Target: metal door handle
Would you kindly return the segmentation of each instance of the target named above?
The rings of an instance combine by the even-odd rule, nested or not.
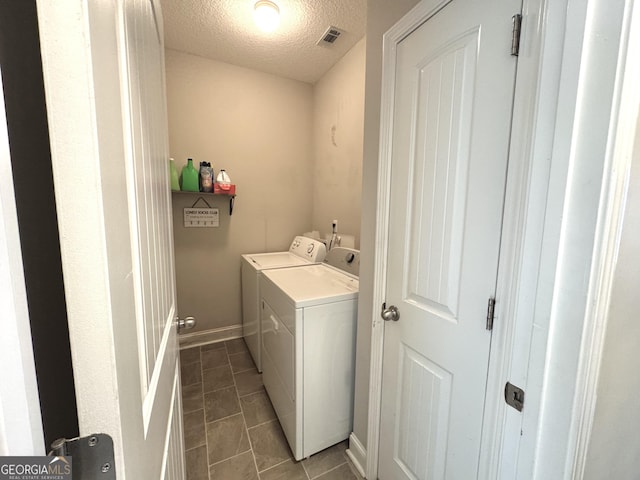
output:
[[[383,308],[381,312],[381,316],[383,320],[388,321],[392,320],[393,321],[398,321],[400,317],[400,314],[398,308],[392,305],[388,307],[384,308],[385,307],[383,304]]]
[[[190,316],[183,319],[176,318],[177,324],[177,329],[179,333],[183,330],[189,330],[195,327],[196,325],[196,319]]]

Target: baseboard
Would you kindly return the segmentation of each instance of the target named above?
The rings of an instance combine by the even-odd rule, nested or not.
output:
[[[363,466],[366,465],[366,450],[354,433],[351,433],[349,439],[349,447],[346,451],[347,455],[355,467],[363,478],[366,478],[365,470]]]
[[[179,341],[180,349],[184,349],[196,346],[219,342],[242,337],[242,325],[238,324],[199,332],[183,334],[179,334]]]

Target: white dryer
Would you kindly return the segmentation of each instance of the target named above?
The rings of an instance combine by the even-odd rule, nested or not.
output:
[[[243,336],[256,366],[259,372],[262,372],[261,347],[260,305],[259,278],[263,270],[308,265],[323,261],[326,254],[326,247],[322,242],[301,236],[296,236],[293,240],[288,251],[267,253],[249,254],[242,255],[241,279],[242,285],[242,314]]]
[[[324,264],[265,271],[260,279],[263,350],[263,382],[296,460],[300,460],[348,438],[352,430],[355,368],[355,354],[359,261],[359,251],[338,247],[329,251]]]

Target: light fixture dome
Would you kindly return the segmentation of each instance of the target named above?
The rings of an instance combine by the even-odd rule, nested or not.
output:
[[[258,0],[254,6],[254,19],[259,29],[265,32],[272,32],[279,26],[280,20],[280,12],[278,6],[273,2],[269,0]]]

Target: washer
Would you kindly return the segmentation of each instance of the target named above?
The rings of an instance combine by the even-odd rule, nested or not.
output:
[[[355,366],[355,354],[359,261],[359,251],[337,247],[329,251],[324,264],[264,271],[260,280],[263,353],[263,382],[296,460],[300,460],[348,438],[352,430]]]
[[[297,235],[293,240],[288,251],[267,253],[249,254],[242,255],[241,279],[242,285],[242,314],[243,336],[258,371],[262,373],[261,346],[260,307],[259,278],[263,270],[308,265],[323,261],[326,254],[326,248],[323,242]]]

